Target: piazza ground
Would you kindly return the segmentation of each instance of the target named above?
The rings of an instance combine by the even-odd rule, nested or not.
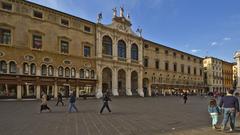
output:
[[[210,127],[210,119],[207,110],[207,106],[208,98],[198,97],[189,97],[189,102],[185,105],[184,105],[181,97],[151,97],[147,98],[133,97],[122,97],[114,98],[110,105],[113,112],[110,114],[105,111],[101,116],[99,112],[102,102],[100,99],[77,100],[78,113],[66,113],[67,106],[63,106],[56,107],[55,105],[56,101],[50,101],[49,105],[53,111],[52,113],[39,113],[39,107],[40,101],[22,101],[0,102],[0,134],[3,135],[163,135],[167,134],[178,135],[184,134],[189,135],[199,135],[230,134],[225,132],[213,131]],[[232,135],[239,134],[240,132],[236,131],[235,133],[229,133]]]

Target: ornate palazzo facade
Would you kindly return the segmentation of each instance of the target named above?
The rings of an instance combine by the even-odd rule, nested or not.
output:
[[[130,96],[134,94],[137,94],[144,97],[142,86],[142,82],[143,76],[142,78],[143,68],[142,64],[143,52],[143,41],[142,37],[137,36],[131,29],[131,22],[122,15],[118,16],[114,15],[112,20],[112,24],[108,25],[104,25],[99,23],[96,26],[96,60],[96,66],[98,73],[97,93],[97,97],[101,96],[103,91],[110,90],[114,96],[122,95],[126,95]]]

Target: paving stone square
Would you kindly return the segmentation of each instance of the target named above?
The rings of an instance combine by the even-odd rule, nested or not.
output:
[[[47,112],[39,113],[40,107],[40,101],[22,101],[0,102],[0,135],[208,135],[229,134],[228,132],[215,131],[211,129],[210,117],[207,111],[208,98],[195,96],[189,97],[189,102],[184,105],[181,97],[175,97],[167,96],[165,97],[162,96],[158,97],[151,97],[147,98],[133,97],[122,97],[112,98],[112,102],[109,103],[113,113],[109,113],[105,109],[103,115],[99,114],[102,103],[100,99],[77,100],[76,104],[80,112],[72,113],[67,113],[67,105],[63,106],[59,105],[57,108],[55,105],[57,101],[50,101],[49,106],[54,110],[50,113]],[[236,135],[240,134],[240,131],[235,131],[230,135]],[[237,122],[240,122],[239,117]],[[68,104],[67,100],[64,101]]]

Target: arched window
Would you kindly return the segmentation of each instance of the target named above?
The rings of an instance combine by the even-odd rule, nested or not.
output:
[[[5,61],[1,61],[0,64],[0,73],[7,73],[7,63]]]
[[[67,66],[67,68],[65,68],[65,77],[70,77],[70,70]]]
[[[63,74],[63,67],[59,67],[58,70],[58,76],[61,76],[62,78]]]
[[[80,78],[84,78],[84,69],[80,69]]]
[[[104,36],[102,40],[102,52],[103,54],[112,55],[112,39],[108,36]]]
[[[12,73],[16,73],[16,63],[13,61],[12,60],[9,64],[9,72]]]
[[[33,62],[30,66],[30,71],[31,75],[35,75],[36,73],[36,66]]]
[[[71,77],[75,78],[76,74],[76,72],[75,68],[71,68]]]
[[[29,67],[28,63],[23,63],[23,72],[24,74],[28,74],[29,72]]]
[[[124,41],[123,40],[119,40],[121,41],[118,41],[118,57],[122,58],[126,58],[126,45]]]
[[[131,59],[134,60],[138,60],[138,46],[135,44],[134,43],[131,47]]]
[[[91,70],[91,78],[94,79],[95,78],[95,74],[94,70]]]
[[[53,76],[54,74],[54,70],[53,66],[49,65],[51,66],[48,66],[48,76]]]
[[[42,65],[41,69],[43,77],[44,76],[48,75],[47,74],[47,66],[46,65]]]

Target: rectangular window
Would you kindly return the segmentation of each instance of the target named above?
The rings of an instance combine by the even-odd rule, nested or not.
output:
[[[181,59],[184,60],[184,55],[181,55]]]
[[[168,71],[169,69],[169,63],[167,61],[165,64],[165,70]]]
[[[143,46],[146,48],[150,47],[146,44]]]
[[[200,76],[202,76],[202,69],[200,69]]]
[[[156,69],[159,69],[159,60],[157,60],[156,59],[155,64]]]
[[[148,59],[146,57],[144,60],[144,67],[148,67]]]
[[[84,31],[89,32],[91,32],[91,28],[87,26],[84,26]]]
[[[10,11],[12,11],[12,4],[8,3],[2,2],[2,9]]]
[[[188,70],[188,74],[191,74],[191,69],[189,65]]]
[[[4,44],[8,45],[11,44],[11,30],[2,28],[0,28],[0,44]]]
[[[84,46],[84,56],[86,57],[90,57],[90,47],[86,46]]]
[[[174,72],[177,72],[177,64],[174,64]]]
[[[42,19],[43,17],[43,13],[38,11],[35,11],[34,9],[33,14],[34,17]]]
[[[165,54],[168,55],[168,50],[165,50]]]
[[[61,19],[61,24],[65,26],[69,26],[69,21],[65,19]]]
[[[155,50],[158,54],[159,52],[159,48],[155,48]]]
[[[173,52],[173,56],[175,59],[177,55],[176,52]]]
[[[61,53],[63,53],[68,54],[69,52],[69,42],[61,40]]]
[[[42,47],[42,36],[38,35],[33,35],[32,39],[33,38],[32,44],[32,48],[37,49],[41,49]]]
[[[196,72],[196,68],[194,68],[194,75],[198,74]]]

